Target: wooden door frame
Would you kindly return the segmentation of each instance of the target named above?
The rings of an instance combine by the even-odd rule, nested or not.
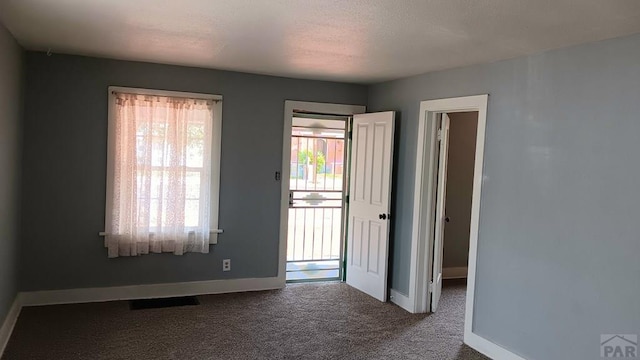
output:
[[[413,211],[413,229],[412,233],[408,311],[416,313],[423,313],[428,311],[430,304],[428,285],[432,270],[432,249],[434,238],[433,228],[435,219],[435,203],[437,187],[437,113],[446,113],[477,111],[478,115],[471,212],[471,221],[469,245],[469,256],[464,331],[464,342],[474,347],[482,347],[485,343],[479,343],[477,339],[484,340],[473,333],[473,318],[477,255],[478,232],[480,212],[480,205],[483,170],[488,95],[473,96],[421,101],[418,124],[417,157],[416,161],[414,206]]]
[[[356,114],[365,113],[367,107],[360,105],[351,105],[313,102],[286,100],[284,106],[283,150],[282,155],[281,190],[281,210],[280,221],[279,252],[278,281],[282,288],[286,286],[287,241],[288,229],[289,193],[291,164],[290,163],[291,149],[292,119],[294,112],[306,112],[324,114],[330,114],[350,116]]]

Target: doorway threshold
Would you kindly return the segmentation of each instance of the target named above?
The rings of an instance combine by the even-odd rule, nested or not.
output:
[[[340,280],[340,261],[336,259],[334,260],[299,261],[288,261],[286,267],[286,281],[291,283],[294,282],[330,281],[335,280]]]

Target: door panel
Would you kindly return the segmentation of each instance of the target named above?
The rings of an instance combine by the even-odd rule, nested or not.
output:
[[[435,232],[433,252],[433,267],[431,283],[432,290],[431,297],[431,311],[436,312],[441,294],[442,288],[442,268],[444,237],[446,213],[445,202],[446,204],[446,186],[449,142],[449,125],[450,121],[448,115],[444,112],[441,119],[440,146],[438,168],[436,207]]]
[[[354,195],[354,201],[358,201],[365,202],[366,200],[368,184],[367,185],[367,180],[369,180],[366,167],[369,162],[367,148],[368,144],[369,124],[356,124],[354,119],[354,137],[352,146],[354,150],[353,157],[352,167],[354,170],[352,174],[353,186],[351,187],[351,191]]]
[[[374,125],[374,129],[373,131],[374,135],[373,160],[372,182],[371,189],[371,204],[382,205],[384,200],[385,186],[384,180],[385,174],[384,168],[387,160],[384,155],[387,150],[388,152],[388,146],[385,135],[386,128],[385,124],[378,124],[380,123]]]
[[[343,273],[342,268],[344,257],[343,224],[345,184],[344,172],[346,136],[350,117],[346,116],[329,120],[313,118],[304,118],[309,114],[294,114],[292,121],[289,185],[289,198],[286,277],[287,281],[300,281],[330,279],[340,279]]]
[[[349,204],[347,251],[347,275],[346,280],[348,284],[382,301],[387,300],[387,279],[389,236],[389,219],[390,205],[394,120],[395,112],[376,113],[355,115],[353,120],[352,171],[350,184],[351,200]]]
[[[362,241],[364,237],[364,229],[365,221],[362,219],[353,217],[354,222],[352,228],[354,233],[353,237],[352,257],[350,257],[351,261],[351,265],[354,267],[361,268],[362,266],[362,258],[363,248]]]
[[[371,223],[371,226],[369,230],[369,245],[368,243],[369,252],[379,252],[382,235],[382,229],[380,225],[376,223]],[[379,274],[379,257],[374,256],[369,258],[368,269],[369,273],[374,274]]]

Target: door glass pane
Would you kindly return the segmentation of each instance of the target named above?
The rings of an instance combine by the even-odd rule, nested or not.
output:
[[[290,201],[288,230],[287,265],[287,280],[330,279],[339,277],[342,252],[342,210],[344,194],[343,189],[344,185],[343,178],[345,151],[345,141],[347,118],[315,119],[294,118],[291,141]]]

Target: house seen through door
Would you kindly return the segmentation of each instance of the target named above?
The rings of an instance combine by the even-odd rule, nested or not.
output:
[[[346,137],[351,117],[347,116],[303,113],[294,113],[292,120],[289,191],[288,230],[286,277],[287,281],[337,280],[343,277],[345,195],[347,188],[346,176],[348,155]]]

